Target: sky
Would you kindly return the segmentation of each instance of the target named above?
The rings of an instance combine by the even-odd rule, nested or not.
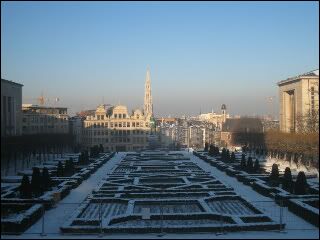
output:
[[[151,73],[151,84],[155,116],[189,116],[212,111],[219,112],[223,103],[227,105],[227,112],[233,115],[262,115],[269,114],[278,115],[278,91],[277,82],[319,68],[319,2],[5,2],[1,1],[1,77],[23,84],[23,103],[36,103],[34,99],[42,94],[49,99],[48,105],[68,107],[70,116],[78,111],[95,108],[101,103],[126,105],[130,110],[143,107],[145,77],[148,65]],[[268,97],[274,97],[274,103],[268,103]],[[60,99],[58,103],[53,103],[56,97]]]

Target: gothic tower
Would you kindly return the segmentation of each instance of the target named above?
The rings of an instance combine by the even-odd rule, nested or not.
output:
[[[145,88],[144,105],[144,115],[147,116],[152,116],[153,114],[153,108],[151,90],[151,84],[150,71],[148,66],[146,76]]]

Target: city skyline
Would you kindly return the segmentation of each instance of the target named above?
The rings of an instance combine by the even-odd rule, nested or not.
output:
[[[271,111],[267,99],[273,96],[278,102],[277,82],[302,72],[307,72],[319,68],[318,3],[237,3],[231,4],[218,2],[214,3],[111,3],[17,3],[1,2],[2,27],[1,56],[2,78],[23,84],[23,103],[29,103],[43,92],[47,98],[60,98],[59,106],[67,107],[71,115],[81,110],[94,109],[102,102],[113,104],[121,103],[126,105],[131,109],[143,107],[144,75],[149,64],[151,73],[153,101],[155,116],[169,116],[194,115],[214,111],[219,113],[221,104],[226,104],[228,112],[234,115],[268,115]],[[273,113],[278,119],[278,106],[274,103]],[[303,21],[295,16],[298,12],[304,15]]]

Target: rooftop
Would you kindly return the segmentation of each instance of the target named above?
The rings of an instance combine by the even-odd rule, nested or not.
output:
[[[292,81],[300,79],[306,77],[319,77],[319,69],[317,69],[312,71],[311,71],[301,74],[300,75],[288,78],[279,82],[278,81],[278,85]]]
[[[7,83],[19,85],[19,86],[23,86],[23,84],[17,83],[9,80],[3,79],[1,77],[1,81],[3,81]]]

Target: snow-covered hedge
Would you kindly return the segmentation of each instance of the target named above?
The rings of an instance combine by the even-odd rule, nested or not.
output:
[[[43,213],[42,204],[34,204],[33,206],[29,204],[23,203],[1,203],[1,209],[6,208],[6,210],[11,209],[15,210],[19,208],[20,212],[7,216],[1,216],[1,227],[2,233],[20,234],[33,224],[41,217]]]
[[[288,202],[288,209],[297,215],[316,226],[319,227],[319,208],[317,208],[307,203],[310,202],[315,202],[319,207],[319,198],[303,199],[303,195],[302,194],[302,198],[297,198],[289,199]]]

